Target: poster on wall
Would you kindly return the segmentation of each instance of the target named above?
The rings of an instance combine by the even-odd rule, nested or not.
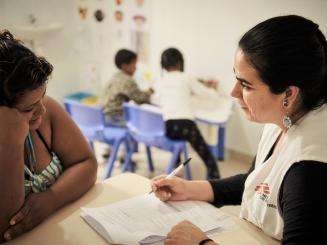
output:
[[[119,23],[123,21],[124,16],[122,11],[118,10],[116,10],[114,14],[114,17],[115,21]]]
[[[149,33],[147,30],[147,24],[146,26],[147,19],[145,16],[141,15],[135,15],[132,17],[133,23],[131,30],[131,44],[132,48],[138,55],[139,60],[143,62],[148,62],[149,50]]]
[[[114,25],[113,28],[115,37],[117,40],[121,40],[123,37],[123,30],[124,14],[122,10],[115,10],[113,16],[114,21]]]
[[[81,20],[85,20],[87,16],[88,9],[85,7],[79,6],[78,9],[79,16]]]
[[[118,5],[118,6],[122,4],[123,2],[123,0],[115,0],[116,5]]]
[[[114,8],[114,1],[108,4],[109,1],[105,0],[77,0],[73,6],[76,8],[77,21],[73,28],[76,33],[73,38],[73,51],[77,61],[76,62],[81,63],[83,67],[80,73],[81,75],[77,80],[86,87],[81,89],[92,91],[97,94],[101,91],[102,85],[108,77],[107,71],[111,60],[111,50],[113,35],[111,26],[113,21],[112,21],[107,17],[111,15]]]
[[[135,0],[136,6],[141,7],[144,5],[144,0]]]
[[[114,35],[115,43],[113,46],[117,49],[121,48],[125,48],[130,49],[134,51],[138,54],[138,61],[146,63],[149,61],[150,45],[149,21],[148,16],[150,9],[149,1],[141,0],[128,0],[120,1],[116,0],[112,10],[112,30]]]

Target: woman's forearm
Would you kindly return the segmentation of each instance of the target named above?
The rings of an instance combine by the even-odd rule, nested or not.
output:
[[[187,185],[187,195],[189,200],[197,200],[201,201],[212,202],[214,199],[214,193],[212,189],[212,187],[208,181],[188,181],[186,185]]]
[[[9,225],[9,221],[13,214],[14,214],[20,209],[24,202],[25,197],[24,186],[24,144],[18,143],[19,142],[12,143],[8,141],[0,144],[0,191],[1,195],[0,202],[0,235],[2,235],[5,230]]]
[[[81,196],[91,188],[94,184],[96,180],[97,166],[97,161],[93,158],[89,158],[81,162],[73,165],[64,171],[57,181],[54,183],[48,191],[51,195],[53,200],[54,208],[53,212],[66,204],[71,202],[75,200]]]

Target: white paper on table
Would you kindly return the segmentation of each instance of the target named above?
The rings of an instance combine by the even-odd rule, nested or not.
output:
[[[210,204],[198,201],[191,201],[171,202],[165,203],[156,198],[153,194],[149,195],[147,194],[98,208],[82,208],[82,216],[91,227],[92,227],[109,242],[124,244],[137,243],[148,244],[157,242],[165,239],[166,235],[171,229],[175,225],[184,220],[187,220],[198,226],[201,230],[208,232],[214,230],[225,230],[230,228],[231,222],[229,216],[223,214]]]

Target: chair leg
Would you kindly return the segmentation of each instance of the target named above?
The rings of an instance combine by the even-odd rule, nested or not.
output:
[[[224,160],[225,142],[225,125],[221,125],[220,127],[219,125],[218,134],[218,159],[222,161]]]
[[[192,178],[191,169],[189,164],[188,163],[185,167],[184,171],[186,179],[191,180],[192,180]],[[186,161],[187,160],[189,156],[188,155],[187,146],[186,143],[183,150],[184,156],[184,161]]]
[[[178,146],[178,148],[175,148],[172,153],[173,153],[172,157],[168,166],[166,170],[167,175],[168,174],[171,173],[174,169],[175,168],[175,164],[177,161],[179,156],[182,151],[182,148],[181,150]]]
[[[139,145],[137,141],[133,140],[132,139],[133,152],[139,152]]]
[[[107,164],[105,175],[105,179],[111,177],[111,176],[113,169],[115,161],[116,161],[117,155],[119,148],[120,145],[122,141],[121,139],[115,142],[112,147],[112,153],[111,153],[109,158]]]
[[[149,146],[146,146],[146,151],[148,160],[148,164],[149,170],[150,172],[154,172],[154,168],[151,152],[151,150]]]
[[[132,165],[132,153],[133,155],[131,144],[130,146],[130,142],[127,141],[129,140],[125,140],[124,142],[125,148],[125,157],[124,162],[122,168],[122,172],[131,171],[129,172],[134,172],[134,169]]]

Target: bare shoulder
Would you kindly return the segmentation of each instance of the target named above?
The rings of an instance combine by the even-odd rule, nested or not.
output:
[[[66,114],[66,113],[62,105],[54,99],[48,96],[47,95],[44,99],[44,104],[47,110],[47,116],[51,117],[55,116],[59,113],[63,113]]]
[[[78,127],[74,122],[61,104],[52,98],[47,96],[44,100],[44,104],[47,111],[45,116],[50,123],[51,131],[51,142],[52,148],[59,158],[62,160],[63,164],[67,167],[76,163],[88,157],[93,157],[92,151],[88,143],[82,133]]]
[[[45,96],[44,100],[43,100],[45,108],[46,108],[46,112],[43,117],[43,121],[39,129],[40,131],[45,133],[48,134],[49,132],[48,133],[49,129],[51,135],[51,130],[53,125],[58,119],[68,117],[68,115],[62,105],[54,99],[49,96]]]
[[[64,109],[57,101],[52,98],[48,96],[46,96],[43,101],[46,109],[46,113],[43,116],[42,124],[40,126],[38,130],[39,130],[50,147],[52,145],[51,138],[52,140],[53,130],[53,124],[56,120],[56,118],[59,118],[66,114],[65,110]]]

